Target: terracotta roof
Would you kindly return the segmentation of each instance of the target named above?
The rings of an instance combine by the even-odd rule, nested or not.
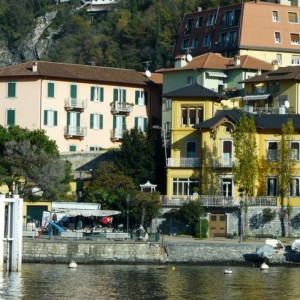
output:
[[[234,58],[227,58],[217,53],[213,53],[209,52],[211,53],[206,53],[202,55],[194,57],[192,61],[187,63],[185,66],[176,68],[162,68],[156,72],[164,73],[169,72],[190,70],[197,69],[212,69],[221,70],[242,69],[249,69],[256,70],[259,68],[262,70],[267,71],[272,70],[272,65],[264,61],[248,55],[244,55],[240,57],[240,65],[234,65]]]
[[[196,84],[189,86],[170,92],[163,95],[164,97],[169,98],[207,98],[220,100],[223,99],[229,99],[225,96],[217,93],[211,90],[197,84]]]
[[[261,75],[255,76],[245,80],[241,82],[243,82],[247,83],[248,82],[262,82],[275,81],[292,80],[299,81],[300,79],[300,66],[291,66],[287,67],[283,67],[279,68],[276,70],[268,72],[266,72]]]
[[[222,110],[218,111],[214,117],[202,122],[195,125],[194,128],[202,129],[206,130],[212,128],[223,119],[229,120],[233,123],[237,123],[244,114],[248,115],[248,116],[252,115],[254,117],[255,125],[258,130],[281,130],[283,125],[286,124],[289,119],[292,119],[293,125],[295,130],[300,131],[300,115],[292,114],[265,114],[255,115],[248,113],[246,113],[238,109],[233,109],[231,110]]]
[[[156,84],[161,84],[162,86],[163,82],[163,75],[158,73],[152,73],[150,79],[149,77],[149,81],[150,81]]]
[[[124,84],[146,85],[149,83],[149,79],[142,73],[134,70],[128,69],[110,68],[106,67],[92,66],[51,62],[41,61],[37,61],[37,71],[33,73],[33,64],[36,62],[28,62],[16,65],[0,68],[0,78],[29,77],[38,77],[57,78],[77,81],[104,82],[110,82]]]

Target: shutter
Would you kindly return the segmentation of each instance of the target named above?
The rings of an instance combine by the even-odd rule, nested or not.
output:
[[[148,91],[144,91],[144,104],[147,105],[148,103]]]
[[[48,98],[53,98],[54,96],[54,83],[50,82],[48,84]]]
[[[135,118],[135,128],[138,129],[138,119],[140,118],[136,117]]]
[[[114,114],[113,119],[113,129],[116,129],[116,117]]]
[[[94,127],[94,115],[92,114],[90,114],[90,128],[93,129]]]
[[[58,119],[58,115],[57,111],[54,111],[54,126],[57,126]]]
[[[8,97],[15,97],[16,95],[16,83],[14,82],[9,82],[8,85]]]
[[[99,115],[100,119],[99,126],[100,129],[103,129],[103,115]]]
[[[144,118],[143,122],[144,120],[144,132],[148,131],[148,119],[146,118]]]
[[[139,94],[140,92],[139,91],[135,91],[135,104],[138,105],[139,104],[138,97],[139,99]]]
[[[48,123],[48,111],[46,110],[44,110],[44,125],[47,125]]]
[[[122,116],[122,130],[126,130],[126,120],[125,116]]]
[[[104,100],[104,89],[102,86],[100,89],[100,101],[103,102]]]
[[[118,89],[114,89],[113,94],[113,101],[117,102],[118,100]]]
[[[122,90],[123,96],[123,103],[126,103],[126,90],[124,89]]]
[[[15,111],[13,110],[8,110],[7,113],[7,125],[15,125]]]
[[[76,123],[77,127],[80,127],[80,115],[78,112],[76,118],[77,116],[77,125]]]
[[[77,86],[75,85],[71,85],[70,95],[72,99],[77,99]]]
[[[70,126],[70,112],[67,112],[67,126]]]
[[[91,101],[94,101],[94,99],[95,87],[91,87],[91,91],[90,98]]]

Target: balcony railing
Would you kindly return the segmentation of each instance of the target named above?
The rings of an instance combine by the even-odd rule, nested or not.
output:
[[[168,158],[167,162],[167,166],[170,167],[178,167],[189,168],[200,167],[200,158],[186,158],[180,157],[182,158]]]
[[[110,136],[111,141],[116,142],[114,141],[119,141],[123,139],[124,130],[122,129],[113,129],[112,131],[111,129]]]
[[[232,168],[232,162],[233,164],[232,158],[230,158],[222,157],[218,159],[214,159],[213,162],[213,167],[218,168]]]
[[[72,98],[69,98],[65,99],[65,109],[68,110],[76,110],[83,111],[86,107],[87,100],[80,100]]]
[[[87,132],[87,128],[86,127],[72,126],[66,126],[64,129],[64,134],[66,138],[78,138],[82,139],[86,136]]]
[[[241,199],[238,196],[237,198],[225,196],[217,195],[200,195],[196,196],[192,195],[186,196],[182,195],[174,196],[169,196],[163,195],[162,198],[163,205],[172,206],[181,206],[186,203],[193,201],[199,201],[200,204],[204,206],[231,207],[236,207],[240,206]],[[277,198],[273,196],[257,196],[257,197],[244,200],[250,206],[277,206]]]
[[[295,112],[295,111],[292,107],[288,108],[282,107],[257,107],[249,106],[245,106],[241,108],[241,109],[247,112],[255,114],[294,114]]]
[[[122,113],[129,114],[133,109],[133,104],[131,103],[116,102],[112,102],[111,105],[111,113],[113,114]]]

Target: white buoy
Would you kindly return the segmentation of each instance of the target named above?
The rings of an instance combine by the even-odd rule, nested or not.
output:
[[[232,270],[228,269],[226,269],[225,271],[224,269],[224,274],[232,274]]]
[[[264,262],[263,262],[260,267],[261,270],[265,270],[269,269],[269,266]]]
[[[77,265],[75,261],[74,260],[70,260],[72,261],[69,263],[69,268],[77,268]]]

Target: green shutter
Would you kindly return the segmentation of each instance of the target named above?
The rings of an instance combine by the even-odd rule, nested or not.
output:
[[[48,111],[46,110],[44,110],[44,125],[48,125]]]
[[[54,111],[54,126],[57,126],[58,120],[58,115],[57,111]]]
[[[100,123],[100,129],[103,129],[103,115],[100,115],[100,120],[99,125]]]
[[[94,101],[94,99],[95,87],[92,86],[91,89],[90,100],[93,101]]]
[[[11,110],[7,110],[7,125],[15,125],[15,110],[13,110],[9,109]]]
[[[48,96],[47,94],[48,98],[54,98],[54,83],[50,82],[48,82]]]
[[[113,119],[113,129],[116,129],[116,117],[114,114]]]
[[[138,129],[138,117],[135,117],[135,128]]]
[[[122,90],[123,96],[123,103],[126,103],[126,90],[124,89]]]
[[[67,126],[70,126],[70,112],[67,112]]]
[[[126,130],[126,117],[124,116],[122,116],[122,130]]]
[[[113,94],[113,101],[116,102],[118,101],[118,89],[114,89]]]
[[[77,99],[77,86],[72,84],[70,87],[70,95],[72,99]]]
[[[144,99],[144,104],[147,105],[148,103],[148,91],[144,91],[144,97],[145,101]]]
[[[143,129],[144,132],[148,131],[148,119],[146,118],[144,118],[144,131]]]
[[[95,115],[91,114],[90,115],[90,128],[93,129],[94,122],[94,118],[92,117]]]
[[[140,92],[136,90],[135,93],[135,103],[137,106],[138,102],[139,94]]]
[[[77,113],[77,117],[76,115],[77,119],[77,125],[76,123],[77,127],[80,127],[80,113]]]
[[[16,97],[16,83],[14,82],[8,82],[8,97]]]
[[[100,89],[100,101],[103,102],[104,100],[104,89],[102,86]]]
[[[69,148],[70,152],[72,152],[76,151],[76,146],[74,145],[70,145]]]

